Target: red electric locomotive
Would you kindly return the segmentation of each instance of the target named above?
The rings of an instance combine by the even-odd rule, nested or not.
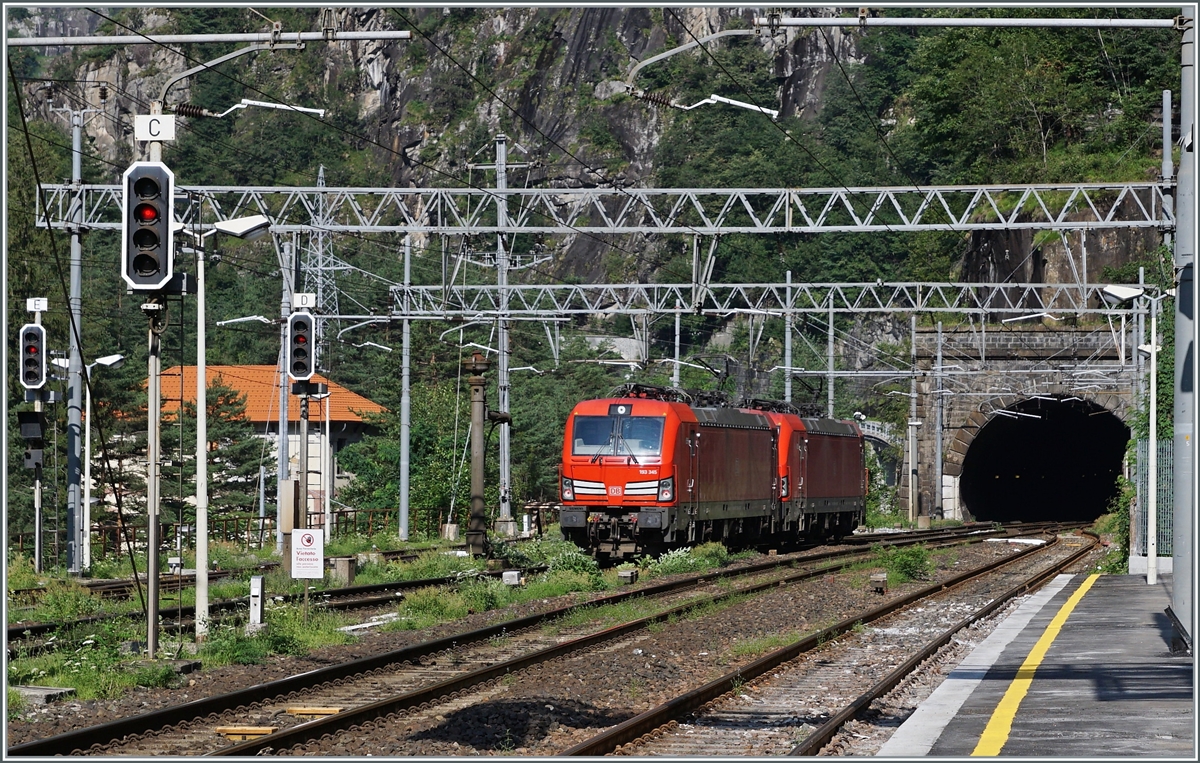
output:
[[[865,488],[861,434],[853,423],[717,405],[697,405],[682,391],[644,385],[625,385],[608,398],[577,403],[566,423],[561,471],[561,527],[565,537],[602,558],[624,558],[717,539],[732,544],[795,540],[817,533],[838,534],[851,531],[862,519]]]

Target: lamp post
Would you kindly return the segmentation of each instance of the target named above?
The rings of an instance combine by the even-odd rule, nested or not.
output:
[[[917,428],[923,423],[915,418],[915,409],[916,393],[897,391],[893,390],[886,393],[888,395],[902,396],[910,398],[912,411],[907,422],[909,446],[909,506],[908,517],[910,522],[915,522],[918,514],[917,507],[917,495],[916,484],[918,476],[917,455]]]
[[[311,400],[320,400],[325,424],[324,440],[320,452],[320,458],[322,474],[321,483],[323,494],[323,516],[324,538],[327,545],[331,540],[331,495],[333,483],[332,456],[330,437],[331,433],[330,406],[332,391],[312,395]]]
[[[86,366],[86,377],[90,382],[83,385],[85,394],[85,436],[82,510],[76,531],[82,537],[77,539],[77,546],[80,550],[80,569],[85,570],[90,569],[90,536],[91,514],[90,510],[91,492],[91,395],[90,380],[93,367],[100,366],[116,369],[123,365],[124,355],[114,354],[99,358]],[[56,358],[51,362],[61,367],[69,367],[69,362]]]
[[[1157,444],[1157,355],[1162,347],[1158,344],[1157,325],[1157,316],[1161,300],[1174,294],[1172,290],[1157,297],[1146,297],[1150,307],[1151,318],[1150,341],[1148,345],[1139,345],[1138,350],[1148,356],[1150,367],[1149,420],[1149,448],[1147,514],[1147,584],[1154,585],[1157,581],[1157,533],[1158,529],[1157,514],[1157,463],[1158,459]]]
[[[1157,314],[1161,300],[1175,295],[1175,289],[1165,290],[1157,296],[1148,295],[1145,288],[1112,285],[1102,288],[1102,297],[1112,305],[1125,305],[1139,298],[1145,298],[1150,308],[1151,323],[1149,344],[1139,346],[1138,350],[1148,357],[1150,368],[1149,414],[1149,433],[1147,475],[1147,525],[1146,529],[1147,561],[1147,585],[1157,584],[1157,534],[1158,530],[1157,513],[1157,463],[1158,459],[1157,444],[1157,355],[1161,348],[1158,343],[1157,328]]]
[[[188,232],[196,238],[197,269],[196,285],[197,291],[197,336],[196,403],[197,427],[196,458],[196,570],[195,637],[198,643],[207,635],[208,613],[208,514],[206,365],[205,342],[205,260],[204,239],[218,232],[251,241],[266,234],[270,227],[270,221],[264,214],[249,217],[216,222],[210,230],[200,233]]]

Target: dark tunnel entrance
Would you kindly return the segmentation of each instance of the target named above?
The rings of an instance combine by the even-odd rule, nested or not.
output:
[[[1095,404],[1073,397],[1036,398],[1013,405],[1000,412],[977,433],[964,458],[960,487],[963,504],[978,521],[1090,521],[1105,513],[1110,500],[1118,493],[1116,481],[1130,434],[1128,427],[1109,411]]]

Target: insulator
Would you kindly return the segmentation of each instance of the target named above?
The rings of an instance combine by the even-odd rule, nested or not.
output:
[[[107,85],[101,85],[99,91],[99,97],[101,102],[107,101],[109,93]]]
[[[177,115],[189,117],[202,117],[207,115],[207,110],[201,107],[188,103],[180,103],[175,106],[174,110]]]
[[[640,97],[647,102],[657,106],[667,107],[671,107],[672,105],[669,98],[664,95],[656,93],[643,92]]]

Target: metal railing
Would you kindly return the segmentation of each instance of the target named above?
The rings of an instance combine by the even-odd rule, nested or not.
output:
[[[1174,484],[1174,442],[1170,439],[1159,439],[1157,443],[1158,456],[1157,483],[1157,554],[1160,558],[1173,556]],[[1147,556],[1147,543],[1148,469],[1138,467],[1148,463],[1149,440],[1138,440],[1136,447],[1136,461],[1134,465],[1136,492],[1136,500],[1130,510],[1130,555]]]

